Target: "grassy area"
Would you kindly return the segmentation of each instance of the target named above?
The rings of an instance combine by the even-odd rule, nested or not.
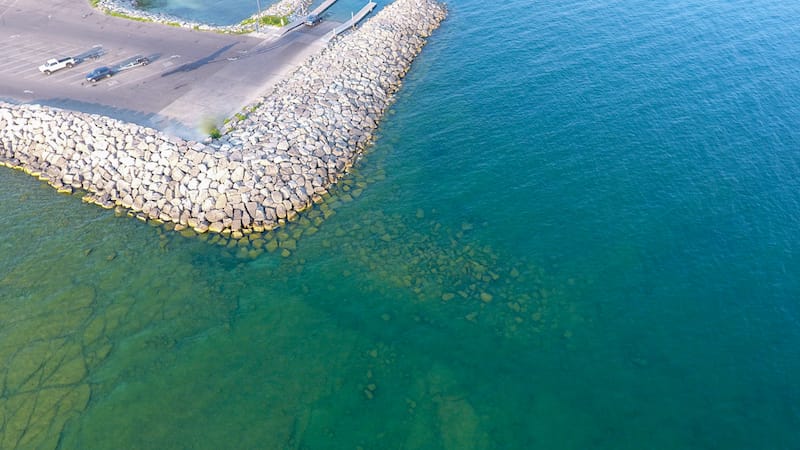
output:
[[[122,18],[135,21],[144,22],[152,22],[152,20],[147,18],[132,16],[124,13],[113,11],[108,11],[107,14],[111,16]]]
[[[222,133],[217,125],[216,120],[212,118],[208,117],[201,121],[200,129],[213,139],[217,139],[221,137]]]
[[[260,17],[259,23],[264,25],[273,26],[282,26],[288,24],[289,22],[288,16],[282,16],[266,15]],[[250,25],[255,24],[256,20],[253,18],[249,18],[242,21],[240,25]]]

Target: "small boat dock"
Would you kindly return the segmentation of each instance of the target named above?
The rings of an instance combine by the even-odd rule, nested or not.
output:
[[[305,17],[297,19],[285,26],[276,31],[275,36],[280,37],[293,30],[300,27],[306,24],[307,17],[314,16],[319,17],[338,0],[326,0],[318,6],[313,10]]]
[[[351,16],[351,19],[341,25],[336,27],[332,32],[328,39],[329,40],[333,39],[340,34],[352,28],[362,20],[368,14],[377,6],[377,2],[369,1],[363,8],[356,13]]]

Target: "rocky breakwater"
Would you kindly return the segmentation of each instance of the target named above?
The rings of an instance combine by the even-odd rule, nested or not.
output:
[[[247,109],[250,113],[234,123],[223,138],[208,144],[181,140],[148,128],[105,117],[33,105],[0,104],[0,163],[36,175],[61,191],[79,189],[87,192],[86,199],[105,207],[126,207],[142,218],[169,222],[201,232],[212,231],[239,237],[251,231],[269,230],[292,218],[318,200],[347,170],[367,143],[411,63],[429,35],[446,15],[444,7],[432,0],[396,0],[358,30],[334,42],[319,55],[307,61],[258,103]]]
[[[275,162],[275,166],[253,167],[256,175],[281,187],[273,193],[272,200],[277,209],[283,201],[288,212],[315,199],[343,175],[370,141],[380,119],[391,102],[414,58],[421,51],[426,39],[446,16],[445,6],[432,0],[397,0],[386,7],[355,32],[336,39],[324,51],[305,62],[292,75],[275,86],[272,92],[246,108],[225,126],[225,136],[210,145],[223,150],[227,148],[241,149],[244,160]],[[270,168],[279,172],[267,172]]]

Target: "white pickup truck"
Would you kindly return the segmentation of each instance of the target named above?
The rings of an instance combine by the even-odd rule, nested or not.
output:
[[[54,59],[56,58],[50,59],[43,64],[38,67],[39,71],[49,76],[52,73],[65,68],[72,68],[75,64],[75,59],[72,57],[64,57],[66,58]]]

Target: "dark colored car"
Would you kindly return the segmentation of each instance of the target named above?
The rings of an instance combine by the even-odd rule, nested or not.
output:
[[[138,56],[133,58],[122,63],[118,68],[120,71],[129,69],[140,66],[145,66],[149,64],[150,60],[146,57]]]
[[[322,21],[322,17],[318,15],[313,14],[309,14],[305,19],[305,25],[309,26],[313,26],[321,22]]]
[[[86,80],[90,82],[95,83],[103,79],[111,77],[113,75],[113,71],[108,67],[103,66],[95,69],[86,76]]]

